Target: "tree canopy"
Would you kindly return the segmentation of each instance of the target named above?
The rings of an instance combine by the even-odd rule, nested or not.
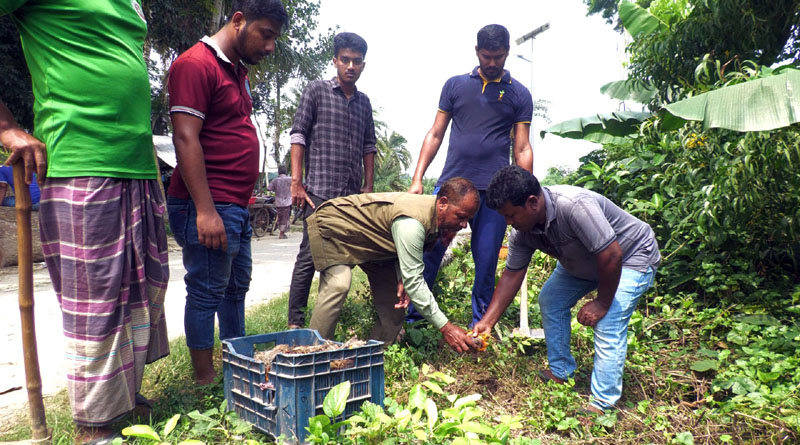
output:
[[[724,71],[741,70],[743,61],[750,60],[765,66],[783,62],[797,62],[800,58],[800,29],[797,24],[800,17],[800,3],[796,0],[778,0],[767,2],[756,0],[690,0],[683,9],[670,9],[659,5],[665,1],[656,1],[651,4],[650,12],[670,28],[667,32],[655,31],[635,38],[626,51],[630,54],[629,78],[647,82],[657,89],[659,103],[666,103],[684,98],[688,94],[687,87],[694,83],[695,69],[706,54],[712,58],[720,61]]]
[[[21,127],[29,131],[33,130],[33,96],[31,78],[24,57],[17,28],[8,16],[2,16],[0,20],[0,74],[0,90],[2,94],[0,98],[7,106]]]

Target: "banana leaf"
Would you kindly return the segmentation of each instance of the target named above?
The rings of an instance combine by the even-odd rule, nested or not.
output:
[[[655,31],[668,30],[667,24],[663,22],[653,15],[647,10],[627,0],[623,0],[619,5],[619,17],[623,26],[630,34],[634,39],[640,34],[648,34]]]
[[[618,100],[631,100],[639,103],[646,104],[656,95],[656,89],[640,81],[628,80],[618,80],[606,84],[601,87],[600,92]]]
[[[664,106],[674,118],[703,122],[705,128],[720,128],[738,131],[765,131],[788,126],[800,121],[800,69],[784,69],[778,74],[718,89],[670,104]]]
[[[622,111],[609,113],[593,115],[569,120],[555,124],[542,131],[540,135],[543,139],[545,134],[549,133],[568,138],[586,140],[599,143],[620,143],[625,141],[628,136],[637,132],[641,123],[653,114],[646,112]]]

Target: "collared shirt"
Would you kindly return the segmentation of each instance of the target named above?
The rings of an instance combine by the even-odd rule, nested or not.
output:
[[[258,177],[259,165],[259,142],[255,128],[251,120],[252,104],[246,67],[242,63],[234,65],[214,42],[207,36],[178,57],[171,67],[168,82],[170,113],[187,113],[204,120],[199,138],[203,151],[209,189],[215,202],[231,202],[243,206],[247,205]],[[189,191],[181,177],[180,163],[170,183],[168,194],[177,198],[190,199]]]
[[[440,309],[433,295],[424,280],[423,273],[425,266],[423,260],[423,251],[426,235],[425,230],[420,222],[410,217],[399,217],[394,220],[391,227],[393,240],[397,251],[398,263],[397,278],[403,281],[404,288],[417,311],[438,330],[447,323],[448,319]]]
[[[330,80],[311,81],[303,92],[294,120],[291,132],[291,143],[305,146],[305,186],[307,191],[321,198],[327,199],[359,193],[363,182],[363,156],[376,152],[376,139],[371,104],[367,95],[357,90],[348,100],[342,90],[336,77]]]
[[[541,188],[545,204],[546,220],[543,228],[535,228],[524,233],[513,229],[509,237],[509,251],[506,264],[509,270],[518,270],[526,268],[533,253],[538,250],[556,258],[567,271],[575,277],[593,281],[598,279],[596,255],[616,240],[622,249],[622,266],[642,272],[647,271],[648,267],[655,267],[660,263],[661,257],[653,230],[649,225],[621,209],[605,197],[589,190],[567,185],[559,185]]]
[[[510,164],[511,142],[511,133],[515,123],[530,123],[533,115],[533,106],[531,94],[521,83],[511,77],[509,72],[505,70],[502,77],[494,81],[483,79],[476,66],[470,73],[450,78],[445,84],[442,90],[439,103],[439,111],[452,115],[452,122],[445,166],[437,184],[439,186],[452,177],[460,176],[471,180],[479,190],[485,190],[495,172]]]
[[[267,190],[274,192],[276,196],[275,203],[275,207],[287,207],[292,205],[291,188],[291,177],[283,174],[272,180]]]

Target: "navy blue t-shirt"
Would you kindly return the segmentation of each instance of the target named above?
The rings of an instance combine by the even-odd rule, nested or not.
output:
[[[450,78],[443,87],[439,103],[439,110],[451,114],[452,118],[448,151],[445,165],[437,186],[441,186],[447,179],[458,176],[470,179],[479,190],[485,190],[494,174],[500,169],[510,164],[511,146],[511,134],[514,123],[531,123],[533,111],[532,97],[528,89],[505,71],[501,79],[494,81],[486,81],[479,75],[477,66],[470,73]]]

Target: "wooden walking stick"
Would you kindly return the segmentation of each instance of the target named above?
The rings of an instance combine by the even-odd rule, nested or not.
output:
[[[37,443],[50,443],[42,396],[42,388],[37,349],[34,318],[33,277],[32,264],[31,199],[28,186],[25,182],[24,162],[20,160],[13,165],[13,172],[15,188],[18,252],[19,301],[26,382],[30,411],[32,435],[33,441]]]

